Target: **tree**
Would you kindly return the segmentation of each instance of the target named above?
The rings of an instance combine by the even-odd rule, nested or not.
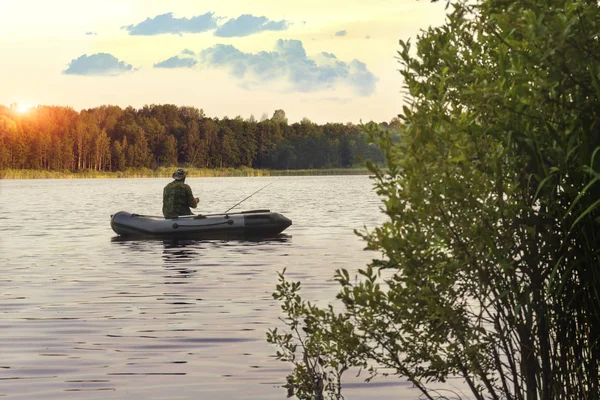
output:
[[[279,124],[282,124],[287,125],[288,121],[284,110],[280,109],[276,110],[275,110],[271,120]]]
[[[100,132],[99,128],[92,119],[89,113],[83,111],[74,127],[74,131],[76,150],[76,155],[77,159],[76,164],[76,168],[80,170],[90,168],[91,161],[92,157],[91,150],[96,137]]]
[[[295,166],[297,158],[295,147],[287,141],[283,141],[276,147],[275,154],[275,158],[276,162],[275,167],[279,169],[293,169]]]
[[[133,167],[138,168],[147,167],[151,158],[145,134],[142,128],[138,126],[132,126],[130,131],[127,134],[127,136],[131,137],[131,141],[127,151],[132,153],[128,155],[130,161],[129,165]]]
[[[357,145],[356,140],[348,136],[344,136],[340,145],[340,149],[341,167],[351,167],[355,161],[357,150],[356,152]]]
[[[5,116],[0,115],[0,168],[15,168],[15,154],[17,146],[16,135],[17,137],[17,126],[15,122]]]
[[[261,121],[257,126],[256,137],[256,146],[255,167],[260,169],[269,167],[268,162],[277,144],[281,139],[281,130],[280,125],[270,120]]]
[[[167,141],[166,128],[158,122],[157,118],[151,117],[149,118],[143,115],[138,115],[138,124],[144,131],[147,141],[149,152],[151,156],[149,165],[153,170],[159,166],[162,166],[161,161],[165,159]]]
[[[218,134],[220,146],[220,152],[218,153],[220,161],[219,166],[220,168],[235,167],[239,166],[240,153],[235,138],[234,132],[227,126],[222,126],[219,130]]]
[[[159,159],[159,164],[166,166],[177,166],[177,145],[176,140],[174,136],[167,136],[164,141],[163,147],[163,151]]]
[[[113,153],[114,161],[113,163],[118,171],[124,171],[131,166],[131,162],[127,155],[130,154],[129,145],[127,141],[127,136],[124,136],[121,143],[117,141],[113,142]]]
[[[95,138],[93,146],[93,162],[92,167],[96,170],[102,170],[106,169],[106,164],[110,163],[110,141],[107,135],[105,130],[101,130],[99,134]]]
[[[278,357],[295,365],[286,387],[300,398],[340,398],[340,376],[350,367],[367,367],[372,378],[381,367],[412,382],[429,400],[440,396],[427,385],[460,376],[476,399],[598,399],[600,395],[600,114],[600,7],[597,1],[573,0],[520,1],[482,0],[475,3],[453,2],[445,25],[424,31],[417,39],[415,52],[409,42],[400,41],[399,59],[410,102],[402,114],[402,142],[393,142],[390,133],[373,124],[364,128],[385,153],[387,170],[371,166],[388,221],[370,233],[363,233],[368,248],[382,251],[383,257],[359,271],[360,278],[352,278],[346,270],[336,272],[343,312],[319,308],[299,297],[300,283],[289,283],[282,273],[275,295],[285,314],[286,332],[271,330],[267,340],[279,347]]]
[[[122,144],[118,141],[114,141],[112,145],[111,154],[111,164],[115,170],[121,170],[121,171],[125,169],[125,158]],[[126,138],[124,138],[124,144],[126,144]]]
[[[256,139],[255,134],[256,126],[256,122],[245,121],[238,115],[234,120],[223,120],[222,122],[226,124],[231,130],[235,136],[233,140],[238,153],[236,164],[236,166],[242,166],[251,167],[254,155],[256,152]]]
[[[217,159],[220,159],[219,136],[218,138],[219,126],[211,119],[206,117],[200,127],[202,142],[201,149],[205,152],[202,157],[205,161],[205,165],[201,165],[204,167],[217,167]]]
[[[401,121],[399,117],[393,117],[389,123],[389,127],[391,130],[400,131],[402,126],[402,125]]]
[[[179,107],[180,115],[182,120],[187,123],[194,121],[198,122],[205,117],[204,112],[202,109],[198,109],[194,107],[190,107],[182,106],[184,107]]]
[[[182,142],[183,153],[185,162],[187,163],[189,167],[193,167],[196,165],[201,165],[203,162],[202,156],[203,150],[201,147],[200,128],[197,120],[194,119],[187,123],[187,130],[183,137]]]

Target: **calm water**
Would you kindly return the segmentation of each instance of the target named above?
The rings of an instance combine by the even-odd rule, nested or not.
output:
[[[266,329],[279,325],[280,305],[272,299],[278,272],[287,267],[287,276],[303,282],[305,296],[324,305],[333,301],[338,286],[332,279],[335,268],[357,269],[379,254],[363,251],[364,244],[352,230],[373,227],[384,220],[372,181],[366,176],[328,177],[192,178],[187,181],[201,201],[200,213],[222,212],[269,182],[273,184],[236,208],[240,210],[267,208],[292,218],[293,224],[280,239],[259,242],[239,241],[191,241],[175,244],[158,241],[116,241],[110,226],[110,214],[120,210],[160,216],[163,186],[171,179],[24,180],[0,181],[0,397],[27,399],[285,399],[286,393],[282,386],[289,367],[273,358],[275,348],[265,342]],[[398,379],[376,380],[368,384],[353,378],[344,391],[347,399],[415,399],[420,394]]]

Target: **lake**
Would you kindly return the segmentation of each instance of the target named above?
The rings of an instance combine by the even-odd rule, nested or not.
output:
[[[277,272],[286,268],[289,279],[302,281],[304,296],[323,305],[333,302],[339,285],[331,279],[337,267],[355,271],[380,254],[363,250],[364,242],[353,233],[354,229],[372,228],[385,220],[371,179],[366,176],[312,176],[306,177],[192,178],[186,180],[200,200],[199,213],[221,213],[265,185],[272,184],[240,205],[235,210],[268,209],[282,213],[294,222],[279,238],[261,241],[189,241],[172,243],[155,240],[116,241],[110,226],[110,215],[121,210],[151,215],[161,215],[162,189],[171,179],[0,180],[0,352],[0,397],[23,399],[286,399],[286,391],[282,386],[290,366],[274,359],[275,348],[266,342],[267,329],[281,325],[279,304],[271,296],[277,282]],[[350,375],[344,393],[347,399],[417,399],[420,393],[398,378],[377,379],[368,384]]]

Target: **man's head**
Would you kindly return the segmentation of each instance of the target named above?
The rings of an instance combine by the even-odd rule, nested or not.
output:
[[[174,179],[180,181],[184,181],[187,174],[187,172],[182,169],[178,169],[178,170],[174,172],[172,176],[173,178]]]

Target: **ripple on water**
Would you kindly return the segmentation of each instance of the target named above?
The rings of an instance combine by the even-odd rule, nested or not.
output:
[[[336,268],[356,269],[364,266],[374,255],[363,251],[364,245],[352,231],[381,221],[377,198],[367,177],[259,177],[255,178],[191,178],[188,183],[201,194],[205,213],[220,212],[223,204],[234,204],[272,180],[274,191],[264,191],[246,201],[243,209],[269,208],[283,213],[294,221],[283,236],[268,240],[242,241],[174,241],[119,240],[110,227],[110,215],[120,210],[159,215],[162,189],[169,179],[124,179],[3,181],[0,199],[2,241],[0,311],[0,396],[18,399],[169,399],[282,399],[285,395],[284,382],[290,366],[274,360],[275,349],[266,342],[266,330],[280,325],[281,309],[271,295],[277,283],[277,272],[285,269],[289,279],[302,281],[305,297],[327,303],[334,300],[338,285],[331,279]],[[393,385],[371,386],[352,382],[348,387],[347,400],[369,398],[376,387],[378,399],[414,399],[404,395],[404,387],[400,381]],[[28,211],[24,211],[16,199],[28,199]],[[37,217],[35,228],[22,222]]]

